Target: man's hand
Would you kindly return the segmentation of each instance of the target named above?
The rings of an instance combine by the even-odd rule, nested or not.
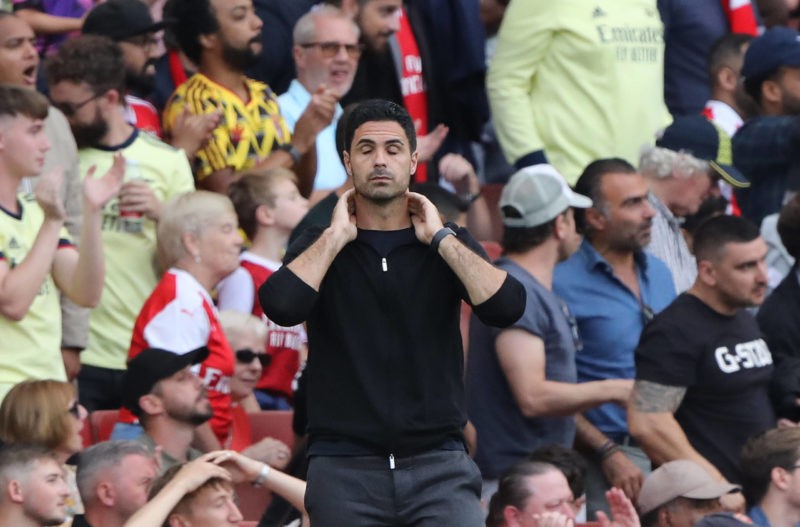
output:
[[[61,188],[63,185],[63,168],[57,167],[52,170],[42,175],[39,179],[34,190],[34,194],[37,202],[43,211],[46,219],[61,221],[65,219],[66,214],[64,204],[61,195]]]
[[[204,146],[206,142],[210,139],[213,131],[220,123],[222,116],[222,111],[218,109],[208,113],[199,114],[195,114],[190,111],[188,104],[185,104],[181,112],[176,118],[171,130],[172,146],[183,150],[191,160],[198,150]]]
[[[191,493],[212,478],[220,478],[226,481],[232,481],[231,474],[224,468],[218,464],[217,460],[223,452],[216,451],[208,453],[196,459],[185,464],[178,472],[173,479],[171,484],[178,485],[182,488],[185,494]]]
[[[438,211],[431,201],[421,194],[407,191],[408,209],[417,239],[426,245],[430,244],[435,233],[443,227],[442,221]]]
[[[745,513],[745,498],[741,492],[736,492],[723,495],[719,499],[721,505],[723,510],[732,513]]]
[[[440,159],[438,168],[441,177],[452,184],[455,190],[458,195],[471,194],[477,194],[480,190],[480,184],[475,173],[474,168],[468,160],[459,154],[450,153],[445,155]]]
[[[75,348],[62,347],[61,350],[63,363],[64,363],[67,379],[70,382],[74,380],[79,373],[81,368],[80,355],[80,350]]]
[[[89,210],[99,210],[113,197],[119,193],[124,178],[125,170],[125,159],[120,152],[114,155],[112,167],[100,178],[94,178],[95,166],[90,167],[83,182],[84,205],[91,208]]]
[[[608,392],[611,397],[611,401],[625,408],[627,408],[634,385],[634,379],[609,379],[604,381],[604,385],[608,390]]]
[[[203,457],[209,456],[207,460],[225,470],[229,480],[235,484],[251,482],[256,480],[264,467],[264,463],[231,450],[224,450],[210,453]]]
[[[146,181],[138,180],[125,182],[121,187],[119,194],[119,207],[121,212],[134,213],[142,214],[153,221],[159,221],[162,204],[155,194],[152,188]]]
[[[337,94],[322,83],[312,96],[311,101],[296,122],[292,139],[292,143],[302,154],[314,147],[317,135],[332,122],[338,100]]]
[[[640,522],[634,506],[632,502],[620,488],[612,488],[605,493],[610,510],[613,519],[613,523],[603,511],[596,511],[597,520],[601,527],[640,527]]]
[[[419,154],[418,162],[422,163],[430,161],[439,149],[449,132],[449,128],[440,123],[435,129],[426,135],[417,137],[417,151]]]
[[[290,460],[291,456],[291,451],[287,445],[281,441],[270,437],[266,437],[245,449],[240,453],[250,458],[266,463],[271,466],[280,469],[284,469]]]
[[[329,228],[332,232],[336,233],[337,237],[341,237],[342,247],[356,238],[357,234],[355,208],[355,191],[351,188],[344,192],[337,202],[332,214],[331,223]]]
[[[612,486],[622,490],[631,501],[635,501],[637,497],[644,479],[642,472],[621,450],[613,453],[603,460],[601,466],[606,479],[610,482]]]

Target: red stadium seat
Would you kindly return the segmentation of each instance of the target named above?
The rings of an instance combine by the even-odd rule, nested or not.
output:
[[[92,444],[108,440],[110,437],[114,426],[117,421],[119,412],[118,410],[99,410],[91,413],[88,420],[90,424],[92,432]]]
[[[292,427],[293,411],[289,410],[269,410],[248,414],[250,421],[252,440],[254,443],[265,437],[272,437],[285,443],[290,449],[294,447],[295,441],[295,436]]]

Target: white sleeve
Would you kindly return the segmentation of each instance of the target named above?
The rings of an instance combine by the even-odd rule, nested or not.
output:
[[[252,313],[255,299],[255,288],[250,274],[243,268],[239,267],[232,273],[222,280],[217,287],[217,303],[220,311],[229,310],[248,313]]]
[[[144,330],[144,336],[149,346],[177,353],[185,353],[203,346],[207,345],[210,333],[210,324],[200,296],[190,295],[179,295],[154,317],[149,321]]]

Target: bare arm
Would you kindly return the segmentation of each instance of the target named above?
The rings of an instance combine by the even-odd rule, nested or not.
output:
[[[83,18],[78,18],[66,17],[51,15],[35,9],[22,9],[14,13],[25,21],[34,31],[37,35],[46,34],[58,34],[81,30],[83,23]]]
[[[633,381],[624,379],[615,379],[574,384],[547,380],[545,376],[546,357],[544,343],[541,338],[521,329],[509,329],[501,332],[494,343],[500,365],[508,381],[518,406],[525,417],[570,415],[609,402],[625,404],[630,396]]]
[[[101,211],[106,202],[119,193],[124,175],[125,161],[121,154],[117,154],[111,167],[102,178],[93,178],[93,167],[84,179],[83,188],[84,192],[83,215],[81,229],[81,244],[77,259],[73,251],[60,251],[56,256],[53,268],[53,276],[59,288],[76,304],[86,307],[92,307],[100,301],[104,283],[104,259],[101,226]]]
[[[643,473],[620,449],[612,449],[611,453],[600,460],[602,470],[606,478],[612,486],[621,489],[631,501],[635,501],[644,479]],[[576,418],[576,447],[587,452],[591,456],[597,456],[609,441],[607,437],[582,415],[578,414]]]
[[[718,480],[726,480],[717,469],[693,448],[681,427],[674,417],[674,413],[680,405],[686,393],[686,387],[665,385],[645,380],[636,380],[631,398],[631,403],[628,410],[628,420],[630,432],[637,440],[642,448],[655,463],[662,463],[678,459],[687,459],[697,462]]]

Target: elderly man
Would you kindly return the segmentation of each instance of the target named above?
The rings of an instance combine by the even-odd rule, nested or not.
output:
[[[693,285],[697,273],[695,260],[685,241],[678,218],[695,214],[708,196],[718,193],[717,179],[721,178],[728,184],[737,188],[746,188],[750,184],[732,164],[730,140],[727,135],[701,115],[695,115],[678,118],[662,132],[654,147],[646,149],[641,155],[639,169],[646,180],[650,191],[649,200],[655,211],[651,241],[646,250],[663,260],[672,272],[677,292],[683,292]]]
[[[321,5],[300,18],[295,26],[293,35],[294,43],[293,54],[297,76],[291,83],[287,92],[278,98],[282,114],[289,128],[293,130],[297,121],[312,99],[312,95],[322,85],[332,90],[339,99],[351,89],[362,47],[359,41],[360,30],[351,17],[339,9],[329,5]],[[347,176],[336,147],[335,134],[336,124],[343,113],[341,106],[337,103],[332,122],[316,136],[317,171],[311,200],[312,204],[345,182]]]

